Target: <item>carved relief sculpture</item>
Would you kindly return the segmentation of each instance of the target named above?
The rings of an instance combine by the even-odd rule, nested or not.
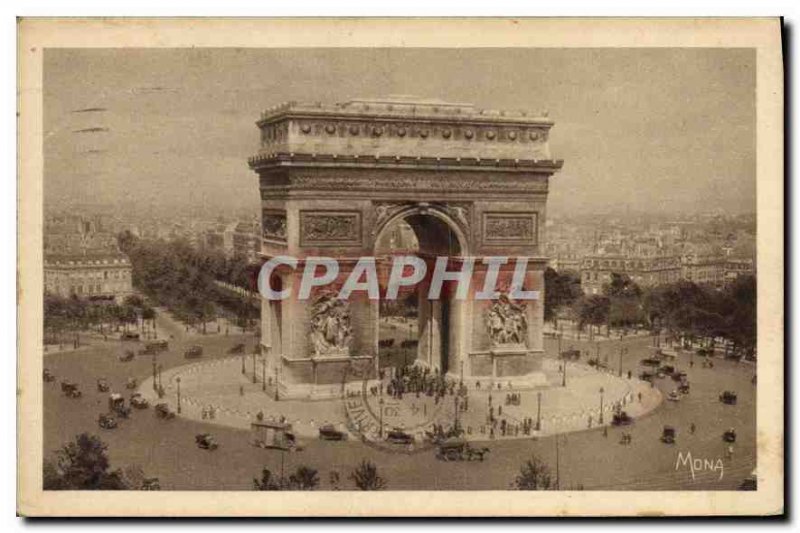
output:
[[[352,331],[350,323],[350,314],[345,301],[336,298],[334,294],[327,293],[319,295],[314,302],[311,312],[310,327],[310,338],[314,356],[327,355],[345,355],[349,353],[349,346],[352,339]]]
[[[301,244],[306,245],[333,246],[346,244],[357,245],[361,243],[361,214],[357,212],[347,212],[301,211]]]
[[[488,333],[493,346],[526,345],[527,330],[526,305],[514,302],[504,293],[496,300],[488,311],[486,321]]]
[[[505,244],[513,244],[515,243],[526,244],[536,243],[536,223],[537,217],[536,213],[485,213],[483,226],[484,242],[489,243],[495,242]]]
[[[285,242],[287,237],[287,221],[285,212],[277,212],[265,210],[262,213],[262,234],[264,239]]]

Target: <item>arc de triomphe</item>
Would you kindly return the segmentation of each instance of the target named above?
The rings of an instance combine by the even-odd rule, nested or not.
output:
[[[478,258],[468,299],[420,300],[418,323],[419,339],[416,362],[459,379],[542,383],[544,276],[546,261],[542,254],[548,180],[563,164],[551,158],[547,139],[553,122],[541,114],[480,110],[471,105],[397,98],[378,100],[355,100],[335,105],[288,103],[266,110],[257,123],[261,133],[260,150],[248,163],[259,176],[262,205],[262,255],[266,258],[289,255],[302,260],[297,270],[276,271],[273,283],[293,292],[285,301],[262,301],[261,348],[269,377],[279,382],[281,397],[326,397],[340,392],[343,379],[354,366],[374,374],[378,367],[379,302],[365,298],[341,301],[320,292],[308,301],[296,298],[305,257],[320,256],[339,259],[341,281],[360,257],[376,255],[376,243],[386,229],[401,219],[410,225],[418,239],[421,258],[449,255],[453,270],[464,257],[508,256],[529,258],[524,290],[540,291],[540,299],[522,302],[474,300],[486,267]],[[524,328],[520,339],[499,338],[489,323],[516,313]],[[323,323],[338,328],[335,338],[319,335]]]

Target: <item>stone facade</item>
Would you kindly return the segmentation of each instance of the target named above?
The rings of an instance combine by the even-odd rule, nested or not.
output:
[[[262,305],[262,349],[283,393],[292,396],[325,396],[340,386],[349,366],[359,365],[377,370],[379,304],[364,298],[347,301],[329,326],[335,330],[346,321],[349,342],[335,350],[318,350],[312,339],[320,339],[320,317],[314,314],[314,302],[296,299],[304,257],[321,256],[340,259],[340,284],[360,256],[375,256],[376,246],[387,228],[402,219],[414,230],[422,257],[449,255],[456,269],[461,257],[507,256],[529,258],[524,290],[539,290],[541,299],[527,302],[518,310],[526,327],[514,337],[518,342],[497,342],[486,325],[493,301],[477,301],[471,298],[481,287],[485,266],[477,262],[468,300],[420,301],[418,363],[434,367],[453,376],[541,379],[543,301],[544,225],[549,178],[563,163],[550,158],[548,139],[553,122],[546,117],[529,114],[479,110],[470,105],[400,99],[358,100],[330,106],[291,103],[269,109],[257,123],[261,133],[261,148],[248,164],[258,174],[262,201],[262,256],[290,255],[302,259],[297,271],[278,272],[276,284],[294,291],[289,299]]]

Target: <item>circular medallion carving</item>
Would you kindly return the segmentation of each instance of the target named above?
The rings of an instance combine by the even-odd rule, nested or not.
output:
[[[496,137],[496,132],[493,130],[488,130],[485,135],[487,139],[492,140]]]
[[[311,132],[311,126],[308,124],[305,124],[301,125],[301,132],[305,134],[307,134]]]
[[[349,131],[351,135],[358,135],[359,129],[357,125],[352,125],[349,127]]]
[[[534,130],[532,130],[529,135],[530,139],[533,141],[535,141],[539,139],[540,137],[540,135],[538,131]]]
[[[334,134],[336,130],[336,127],[332,124],[328,124],[327,126],[326,124],[325,131],[329,134]]]
[[[474,133],[472,130],[468,129],[467,128],[464,133],[465,138],[470,139],[471,139],[474,137]]]
[[[510,131],[508,134],[508,138],[511,140],[516,140],[517,136],[517,132],[515,131]]]
[[[373,136],[378,137],[380,137],[383,133],[383,127],[379,126],[375,127],[374,127],[372,131]]]
[[[404,137],[406,134],[406,129],[403,127],[401,127],[397,129],[397,135],[400,137]]]
[[[442,132],[442,134],[443,138],[448,139],[451,137],[451,133],[452,134],[450,129],[444,129]]]
[[[422,138],[427,138],[429,134],[429,133],[427,129],[423,129],[419,130],[419,136]]]

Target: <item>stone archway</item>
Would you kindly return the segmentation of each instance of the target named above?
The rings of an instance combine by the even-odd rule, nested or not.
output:
[[[450,256],[451,249],[443,249],[443,234],[457,236],[460,257],[510,256],[526,258],[525,286],[543,292],[543,275],[547,260],[543,257],[544,223],[549,179],[563,164],[550,156],[548,140],[553,123],[548,117],[528,113],[480,110],[471,105],[397,98],[386,100],[356,100],[334,105],[289,103],[267,110],[257,123],[262,136],[259,153],[248,162],[258,175],[262,207],[262,257],[291,256],[299,258],[298,271],[281,273],[281,286],[296,295],[305,257],[320,256],[338,259],[341,277],[348,276],[359,257],[372,256],[381,229],[396,219],[411,220],[418,228],[424,249]],[[345,309],[337,307],[338,316],[352,333],[345,350],[319,354],[310,341],[313,303],[292,297],[262,313],[262,347],[285,395],[303,397],[335,392],[349,368],[378,372],[378,304],[367,299],[348,301]],[[543,301],[535,301],[519,308],[527,325],[523,341],[510,348],[502,345],[486,324],[491,302],[473,301],[474,286],[465,302],[445,304],[447,330],[459,333],[444,340],[449,356],[441,368],[472,378],[524,379],[539,372],[543,350]],[[484,267],[476,263],[475,280],[486,274]]]
[[[382,236],[402,221],[410,227],[416,237],[417,247],[414,254],[426,261],[429,276],[413,289],[417,297],[416,304],[416,345],[411,363],[424,366],[435,372],[453,375],[463,367],[462,357],[465,341],[464,316],[465,308],[461,302],[453,300],[450,287],[444,287],[442,297],[436,300],[428,300],[429,279],[437,257],[449,257],[457,264],[460,258],[469,256],[469,242],[463,230],[452,216],[451,209],[443,205],[431,205],[425,202],[395,205],[375,229],[374,254],[378,261],[389,261],[378,248]],[[379,310],[378,321],[383,318]],[[380,324],[376,330],[380,337]],[[403,250],[403,255],[407,255],[408,250]],[[404,364],[408,364],[404,354]]]

